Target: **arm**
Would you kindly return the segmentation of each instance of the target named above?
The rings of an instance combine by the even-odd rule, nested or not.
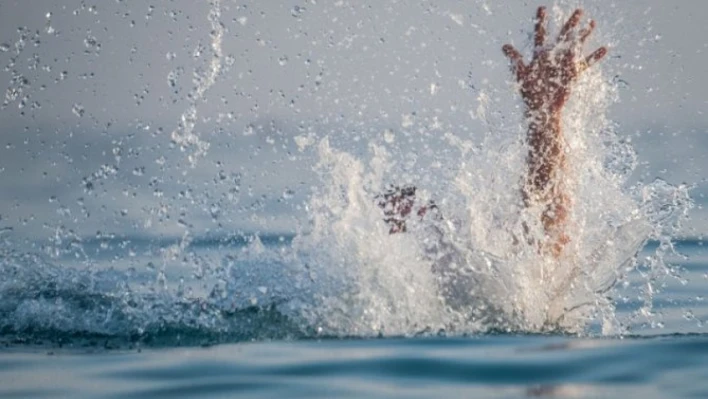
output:
[[[582,46],[595,28],[595,22],[591,20],[586,28],[577,30],[583,12],[578,8],[562,28],[556,40],[548,43],[546,39],[546,7],[539,7],[536,21],[533,56],[529,64],[525,64],[521,55],[514,47],[508,44],[503,47],[503,52],[510,60],[516,79],[520,85],[520,92],[526,107],[525,114],[528,124],[527,141],[529,145],[529,151],[527,159],[528,169],[522,193],[525,205],[541,204],[545,207],[541,217],[547,241],[542,247],[558,257],[569,240],[565,230],[570,198],[563,178],[566,168],[561,112],[570,95],[572,85],[583,71],[607,55],[607,48],[601,47],[585,58],[581,56]]]

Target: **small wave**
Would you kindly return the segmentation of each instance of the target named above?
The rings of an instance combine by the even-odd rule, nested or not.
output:
[[[80,270],[57,266],[47,262],[37,254],[6,254],[0,267],[3,278],[0,284],[0,340],[6,344],[47,344],[58,345],[120,347],[139,345],[162,346],[199,345],[256,340],[283,339],[296,339],[312,336],[314,332],[280,311],[278,303],[267,303],[259,306],[225,307],[222,301],[215,298],[183,298],[168,292],[138,292],[129,286],[135,281],[126,273],[113,270],[102,271]]]

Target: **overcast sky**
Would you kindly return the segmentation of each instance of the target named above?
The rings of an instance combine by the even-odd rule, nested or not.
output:
[[[305,212],[299,206],[316,180],[311,170],[313,152],[298,152],[295,136],[329,137],[339,147],[355,151],[387,129],[395,133],[422,132],[434,124],[471,138],[490,128],[469,116],[481,92],[491,94],[500,121],[513,111],[514,95],[508,84],[509,72],[499,47],[509,41],[526,52],[536,3],[524,1],[263,1],[207,1],[179,0],[147,3],[143,1],[7,0],[0,2],[0,83],[5,94],[0,117],[0,228],[11,227],[13,236],[38,240],[105,233],[154,235],[229,233],[237,230],[292,231]],[[631,137],[642,163],[634,179],[663,178],[671,182],[695,184],[694,196],[698,201],[708,190],[704,180],[708,169],[708,80],[704,76],[708,59],[708,2],[697,0],[674,1],[654,0],[622,1],[558,1],[565,11],[580,5],[599,23],[591,45],[609,44],[611,51],[602,73],[619,86],[620,101],[609,112],[621,135]],[[197,150],[194,145],[181,150],[170,138],[190,110],[196,112],[194,135],[211,146],[192,168],[188,157]],[[688,236],[707,232],[705,215],[697,209],[685,231]],[[415,145],[416,138],[400,143],[402,147]],[[222,32],[220,47],[212,46]]]

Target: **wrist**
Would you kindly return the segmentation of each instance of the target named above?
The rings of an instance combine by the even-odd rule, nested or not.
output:
[[[560,109],[556,109],[548,107],[542,107],[537,109],[527,109],[525,114],[530,127],[541,129],[553,129],[558,126],[560,126],[561,120],[561,114]]]

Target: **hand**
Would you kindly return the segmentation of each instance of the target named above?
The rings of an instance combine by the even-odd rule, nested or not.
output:
[[[581,54],[582,46],[595,28],[595,23],[592,19],[586,28],[580,30],[576,30],[583,13],[581,9],[577,9],[562,28],[555,42],[551,43],[546,43],[546,7],[539,7],[537,13],[533,56],[530,64],[526,65],[520,53],[510,44],[505,45],[502,49],[505,55],[510,59],[517,81],[521,84],[520,91],[529,112],[541,112],[546,117],[559,115],[562,108],[569,98],[571,84],[588,68],[603,58],[607,53],[606,47],[601,47],[588,56],[583,58]]]
[[[390,228],[389,233],[392,234],[406,232],[407,229],[406,222],[416,205],[416,186],[405,186],[401,187],[395,186],[391,186],[385,193],[377,196],[376,198],[378,206],[383,209],[385,217],[384,221],[388,224]],[[418,217],[423,218],[429,210],[437,211],[437,207],[431,200],[427,205],[419,206],[416,213]]]

